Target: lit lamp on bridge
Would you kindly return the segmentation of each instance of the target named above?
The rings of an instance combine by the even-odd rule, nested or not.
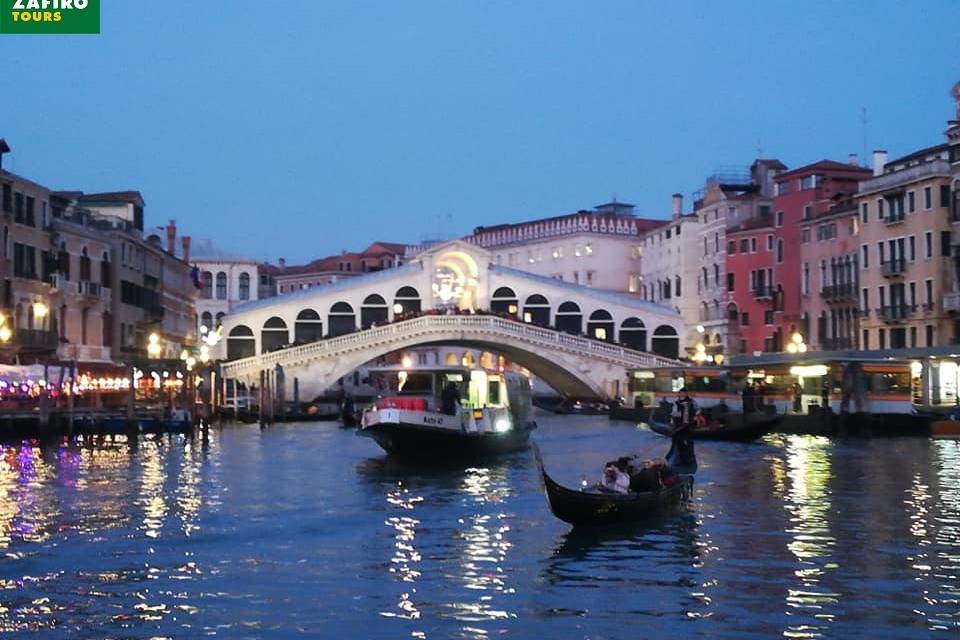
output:
[[[805,353],[807,350],[807,346],[804,341],[802,334],[795,332],[791,337],[791,341],[787,344],[786,349],[787,352],[792,354],[799,353]]]
[[[404,310],[404,309],[403,305],[399,303],[395,303],[393,306],[393,311],[395,315],[403,314]]]
[[[12,336],[12,332],[10,328],[6,324],[6,316],[0,313],[0,343],[5,343],[9,342]]]

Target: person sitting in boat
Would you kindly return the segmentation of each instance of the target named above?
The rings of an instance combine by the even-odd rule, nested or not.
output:
[[[601,489],[615,493],[626,494],[630,492],[631,486],[631,480],[629,475],[619,460],[609,462],[605,465],[602,478],[599,484]]]
[[[458,415],[460,406],[460,395],[458,385],[453,381],[449,381],[441,392],[441,412],[448,415]]]

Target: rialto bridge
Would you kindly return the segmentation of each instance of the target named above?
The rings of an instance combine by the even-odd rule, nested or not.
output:
[[[679,338],[683,325],[677,311],[623,294],[598,290],[493,264],[489,251],[460,241],[451,241],[431,247],[405,265],[242,305],[223,319],[225,353],[220,375],[248,384],[256,383],[261,373],[282,366],[287,377],[297,377],[305,397],[319,394],[362,365],[395,351],[429,345],[458,345],[498,353],[529,370],[561,393],[579,397],[608,398],[617,392],[628,368],[678,365]]]

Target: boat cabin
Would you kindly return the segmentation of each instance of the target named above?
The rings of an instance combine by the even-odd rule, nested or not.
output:
[[[370,370],[372,384],[378,389],[380,397],[377,401],[377,408],[398,408],[425,411],[443,411],[443,390],[452,384],[456,387],[459,405],[465,409],[481,409],[487,407],[507,407],[511,404],[506,375],[485,370],[451,366],[441,366],[428,369],[422,368],[383,367]]]

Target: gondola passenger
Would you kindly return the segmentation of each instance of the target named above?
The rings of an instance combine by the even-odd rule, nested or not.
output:
[[[625,471],[621,469],[617,462],[608,462],[604,469],[602,478],[600,484],[601,488],[614,493],[627,494],[630,490],[630,477]]]

